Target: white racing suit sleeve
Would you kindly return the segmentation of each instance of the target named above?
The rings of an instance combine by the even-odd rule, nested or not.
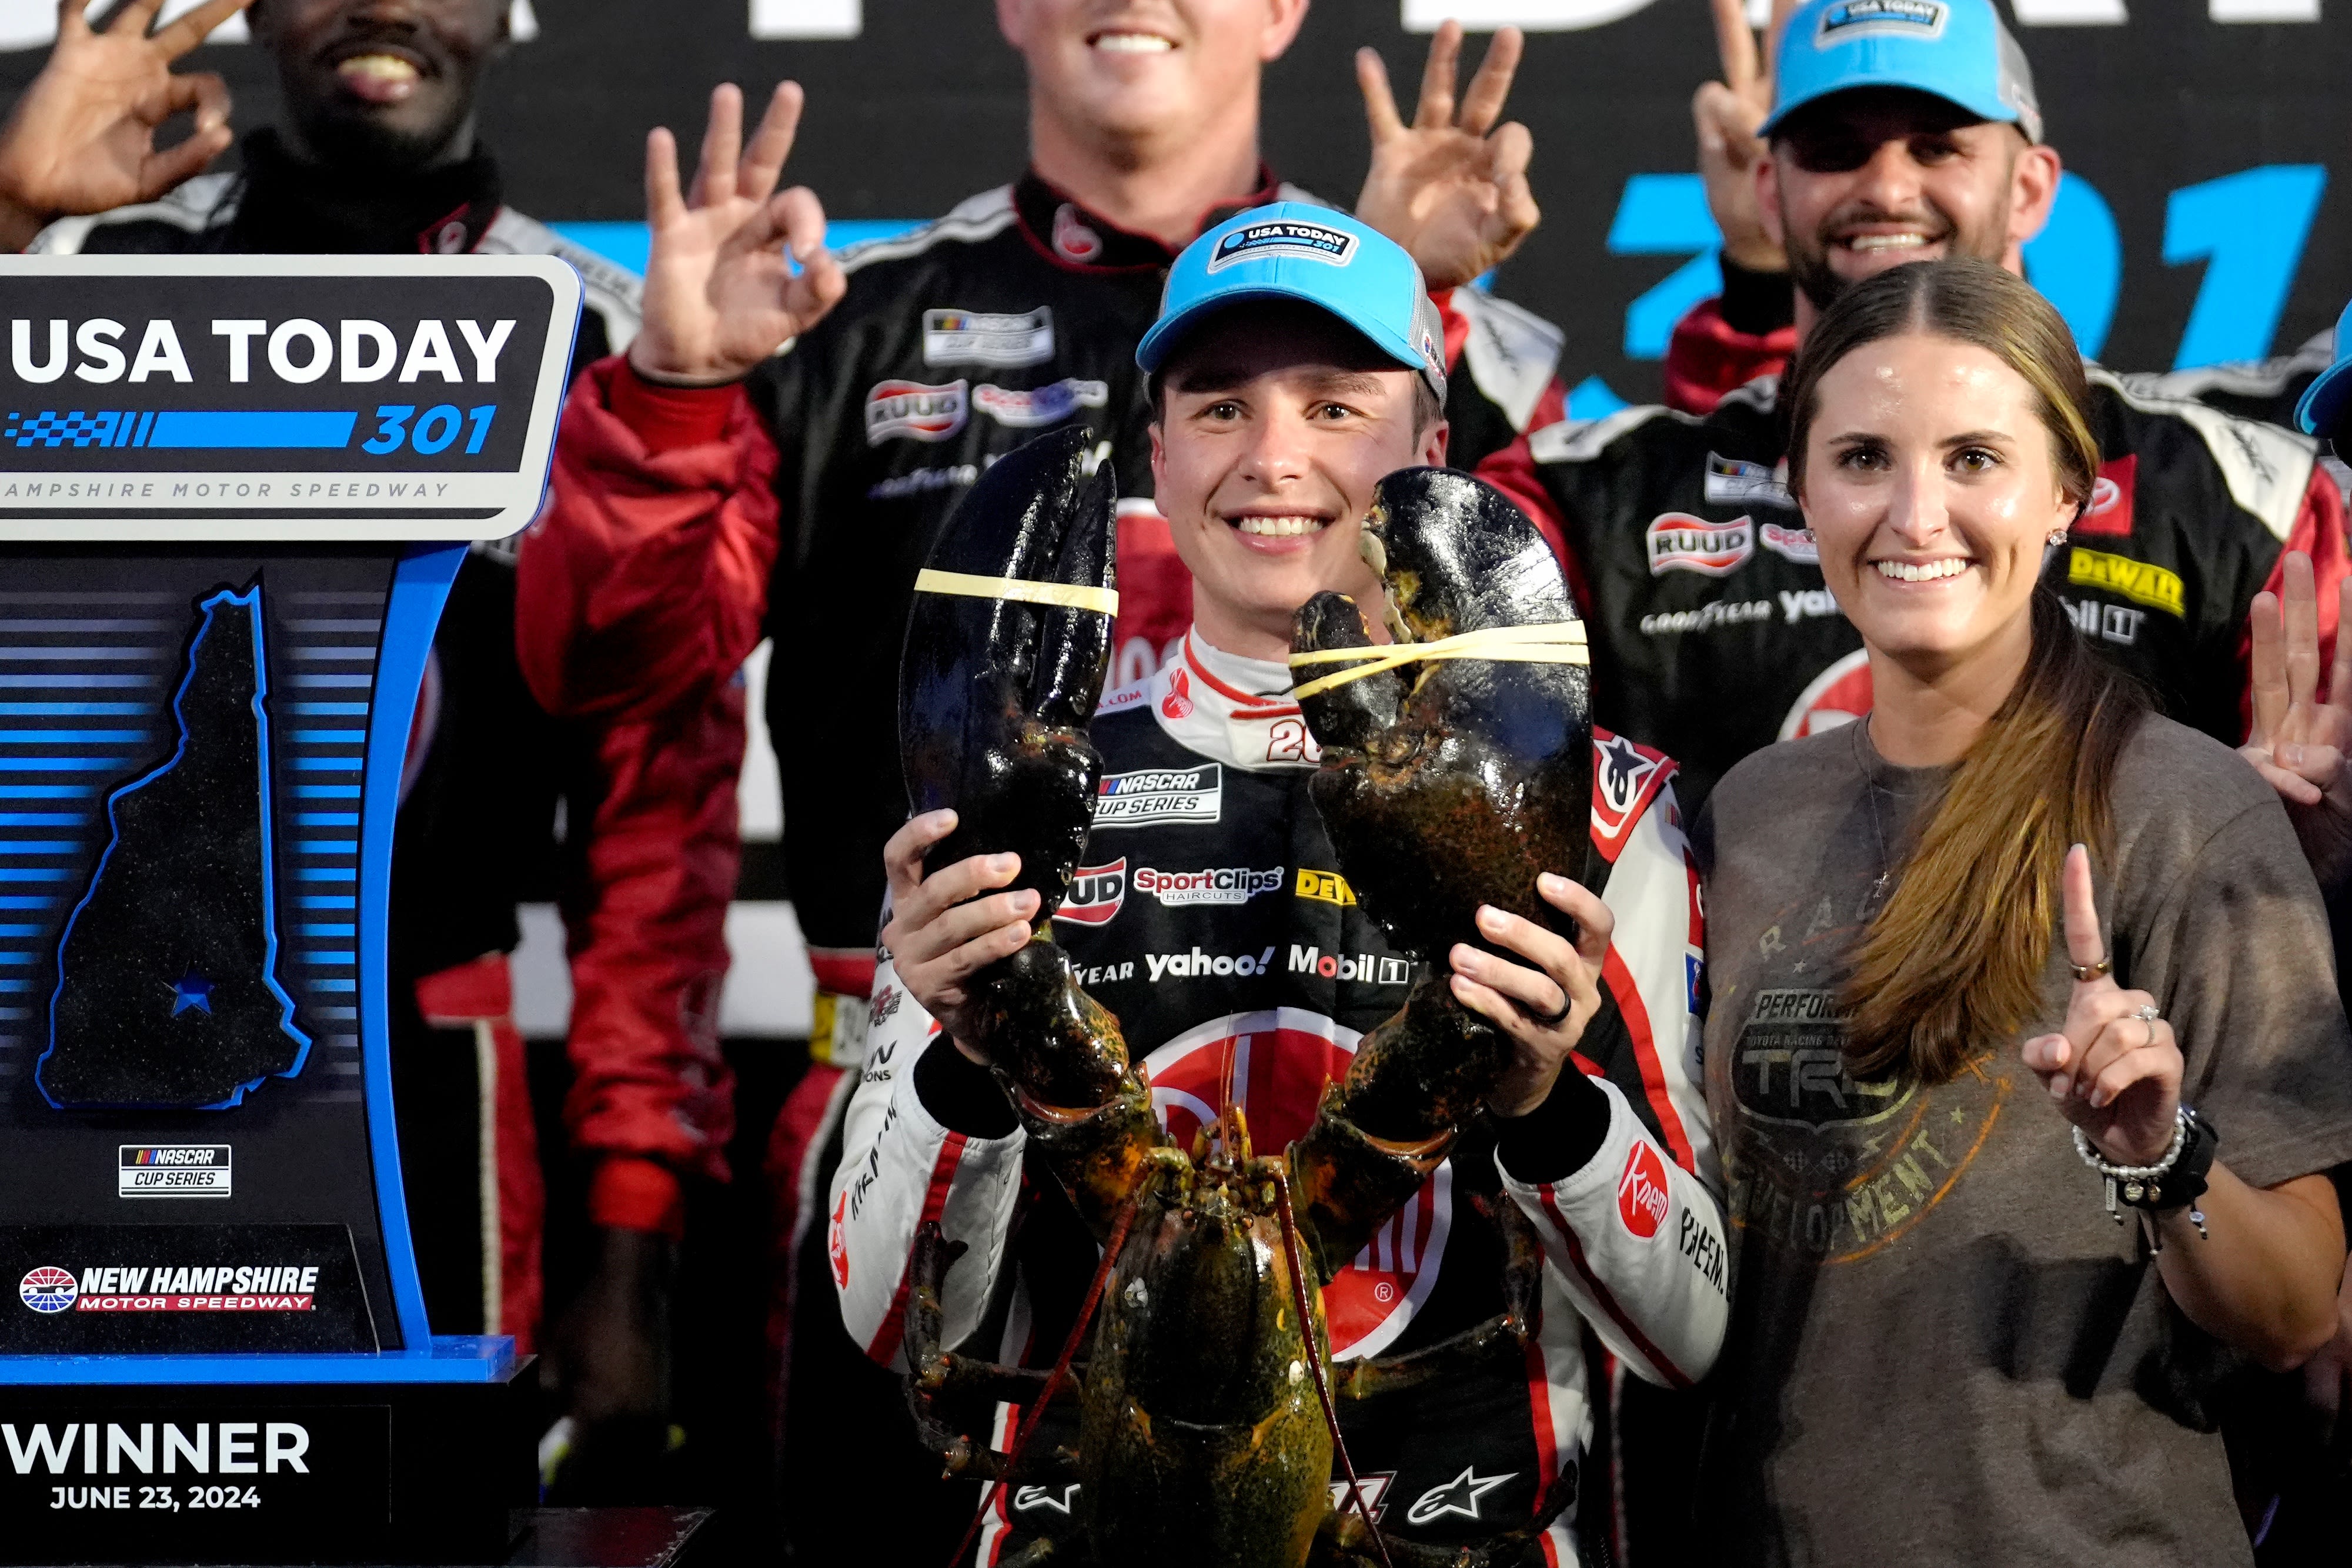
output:
[[[828,1258],[846,1331],[876,1362],[904,1372],[903,1312],[913,1286],[912,1257],[919,1227],[937,1221],[949,1242],[962,1242],[967,1249],[949,1270],[941,1292],[944,1345],[953,1348],[971,1336],[987,1308],[1003,1260],[1020,1189],[1024,1132],[989,1139],[947,1128],[923,1103],[916,1086],[916,1063],[939,1038],[939,1025],[898,984],[887,949],[878,957],[871,1005],[871,1023],[860,1081],[845,1113],[844,1155],[828,1195]]]
[[[1644,1379],[1666,1387],[1688,1387],[1706,1375],[1720,1347],[1727,1316],[1727,1269],[1719,1205],[1705,1185],[1664,1155],[1612,1083],[1592,1081],[1610,1101],[1611,1124],[1597,1155],[1557,1183],[1528,1183],[1502,1169],[1505,1186],[1535,1225],[1557,1282],[1612,1351]]]
[[[1702,909],[1675,797],[1665,784],[1632,821],[1611,823],[1612,868],[1602,894],[1616,925],[1602,978],[1615,1008],[1587,1038],[1583,1068],[1608,1102],[1608,1125],[1595,1154],[1559,1179],[1536,1183],[1519,1178],[1496,1156],[1506,1186],[1536,1227],[1558,1281],[1606,1344],[1639,1375],[1662,1386],[1686,1387],[1704,1376],[1717,1357],[1727,1318],[1727,1267],[1716,1151],[1699,1073],[1698,968],[1703,945]]]

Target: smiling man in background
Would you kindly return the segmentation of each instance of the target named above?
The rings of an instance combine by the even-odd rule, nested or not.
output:
[[[486,71],[508,46],[509,0],[252,0],[253,39],[275,57],[286,110],[282,122],[245,135],[236,172],[201,172],[230,142],[228,93],[217,75],[170,71],[244,0],[216,0],[150,35],[162,0],[130,0],[98,31],[85,22],[86,0],[64,0],[56,49],[0,132],[0,243],[47,255],[218,253],[551,254],[573,266],[587,285],[573,363],[625,348],[636,330],[637,279],[504,205],[498,162],[477,138],[477,102]],[[512,1022],[507,956],[519,940],[515,904],[526,893],[543,898],[558,877],[557,799],[581,783],[565,760],[573,743],[525,691],[513,654],[514,574],[510,551],[486,545],[464,561],[437,633],[411,739],[395,841],[390,939],[393,1061],[405,1188],[430,1318],[436,1333],[509,1333],[530,1348],[539,1331],[541,1182],[520,1038]],[[155,132],[175,112],[193,112],[194,134],[159,153]]]

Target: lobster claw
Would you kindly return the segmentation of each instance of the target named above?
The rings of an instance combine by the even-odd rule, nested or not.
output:
[[[1066,894],[1088,833],[1102,763],[1086,733],[1108,665],[1115,580],[1115,481],[1085,429],[1074,429],[1033,440],[993,464],[961,502],[934,541],[915,597],[900,662],[899,713],[902,770],[913,811],[953,806],[959,825],[925,857],[927,874],[974,854],[1017,852],[1023,863],[1013,886],[1040,893],[1037,929],[1044,931]]]
[[[1555,557],[1537,529],[1498,492],[1456,471],[1419,467],[1382,480],[1360,537],[1364,558],[1383,578],[1382,622],[1400,643],[1471,637],[1442,656],[1393,664],[1366,656],[1301,660],[1297,654],[1374,647],[1358,607],[1339,594],[1320,594],[1294,616],[1294,672],[1302,709],[1323,753],[1308,790],[1360,905],[1399,949],[1441,967],[1454,943],[1484,944],[1475,923],[1479,905],[1493,904],[1574,936],[1574,923],[1538,894],[1538,875],[1581,870],[1589,840],[1591,765],[1589,680],[1579,619]],[[1424,968],[1399,1012],[1362,1038],[1343,1082],[1328,1089],[1314,1125],[1287,1153],[1300,1214],[1326,1279],[1426,1179],[1509,1065],[1514,1049],[1501,1031],[1455,1001],[1440,973]]]
[[[1591,776],[1590,675],[1583,663],[1467,657],[1417,662],[1314,692],[1316,678],[1349,669],[1350,660],[1297,664],[1302,709],[1325,757],[1310,789],[1352,888],[1396,946],[1431,959],[1458,942],[1479,942],[1474,913],[1489,903],[1572,935],[1574,924],[1537,895],[1536,875],[1580,868]],[[1383,619],[1399,642],[1423,642],[1497,628],[1561,628],[1572,638],[1580,620],[1555,556],[1538,531],[1500,492],[1458,471],[1424,467],[1394,472],[1380,484],[1359,547],[1384,580]],[[1370,646],[1370,638],[1357,608],[1342,595],[1320,593],[1294,616],[1294,652]]]

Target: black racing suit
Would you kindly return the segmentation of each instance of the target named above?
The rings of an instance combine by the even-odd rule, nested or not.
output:
[[[514,572],[511,543],[478,546],[462,564],[439,627],[420,699],[397,821],[390,918],[391,1028],[405,1187],[430,1318],[436,1333],[512,1333],[529,1348],[538,1326],[541,1183],[520,1038],[513,1026],[506,956],[518,944],[517,903],[553,897],[557,881],[556,800],[580,782],[565,763],[571,741],[525,690],[513,652]],[[240,172],[194,177],[154,202],[53,223],[27,249],[43,254],[520,254],[557,256],[581,273],[586,291],[572,361],[578,368],[627,345],[638,327],[639,279],[503,204],[498,166],[489,152],[409,177],[363,176],[301,164],[287,155],[275,131],[264,128],[243,140]],[[485,1227],[494,1222],[500,1256],[485,1260]]]
[[[1645,1378],[1686,1387],[1710,1365],[1726,1303],[1706,1112],[1693,1089],[1699,916],[1664,759],[1600,735],[1591,850],[1574,874],[1606,896],[1618,920],[1603,1009],[1580,1047],[1602,1092],[1574,1077],[1527,1118],[1470,1131],[1421,1191],[1324,1290],[1336,1358],[1412,1352],[1485,1321],[1501,1310],[1501,1249],[1492,1206],[1515,1200],[1544,1241],[1541,1330],[1528,1354],[1342,1408],[1353,1464],[1384,1530],[1423,1542],[1471,1542],[1528,1521],[1539,1493],[1591,1437],[1582,1326]],[[1106,699],[1090,729],[1105,768],[1087,855],[1054,926],[1082,985],[1118,1016],[1130,1054],[1147,1062],[1154,1107],[1177,1147],[1236,1103],[1260,1151],[1279,1151],[1308,1128],[1326,1084],[1342,1075],[1360,1035],[1397,1011],[1415,974],[1356,904],[1306,787],[1317,755],[1282,667],[1206,649],[1194,632],[1166,668]],[[968,1062],[898,983],[886,952],[878,968],[862,1081],[845,1117],[846,1156],[829,1193],[827,1250],[848,1331],[877,1363],[901,1363],[910,1245],[926,1218],[971,1248],[942,1291],[948,1343],[1028,1365],[1050,1365],[1083,1297],[1098,1250],[1045,1169],[1024,1169],[1024,1135],[993,1078]],[[1059,1483],[998,1492],[977,1559],[990,1564],[1028,1535],[1071,1533],[1086,1514],[1076,1489]],[[1578,1562],[1574,1513],[1556,1523],[1528,1561]],[[1039,1442],[1076,1442],[1055,1410]],[[985,1436],[1006,1447],[1009,1407]]]
[[[1538,429],[1481,468],[1558,537],[1591,635],[1596,721],[1680,758],[1694,800],[1748,751],[1866,713],[1871,691],[1861,639],[1825,589],[1811,535],[1784,487],[1786,425],[1772,377],[1731,392],[1704,418],[1650,406]],[[2310,552],[2319,574],[2323,639],[2333,640],[2336,586],[2347,572],[2344,499],[2305,438],[2192,402],[2148,395],[2093,367],[2091,423],[2105,458],[2095,497],[2044,573],[2092,643],[2149,685],[2168,714],[2233,746],[2244,737],[2247,610],[2256,591],[2273,587],[2286,549]]]

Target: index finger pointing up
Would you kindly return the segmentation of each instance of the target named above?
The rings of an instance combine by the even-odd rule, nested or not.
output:
[[[2080,968],[2098,966],[2106,957],[2095,896],[2093,878],[2086,847],[2077,842],[2067,853],[2062,876],[2062,888],[2065,940],[2070,961]],[[2087,983],[2113,985],[2112,977],[2104,977]]]

